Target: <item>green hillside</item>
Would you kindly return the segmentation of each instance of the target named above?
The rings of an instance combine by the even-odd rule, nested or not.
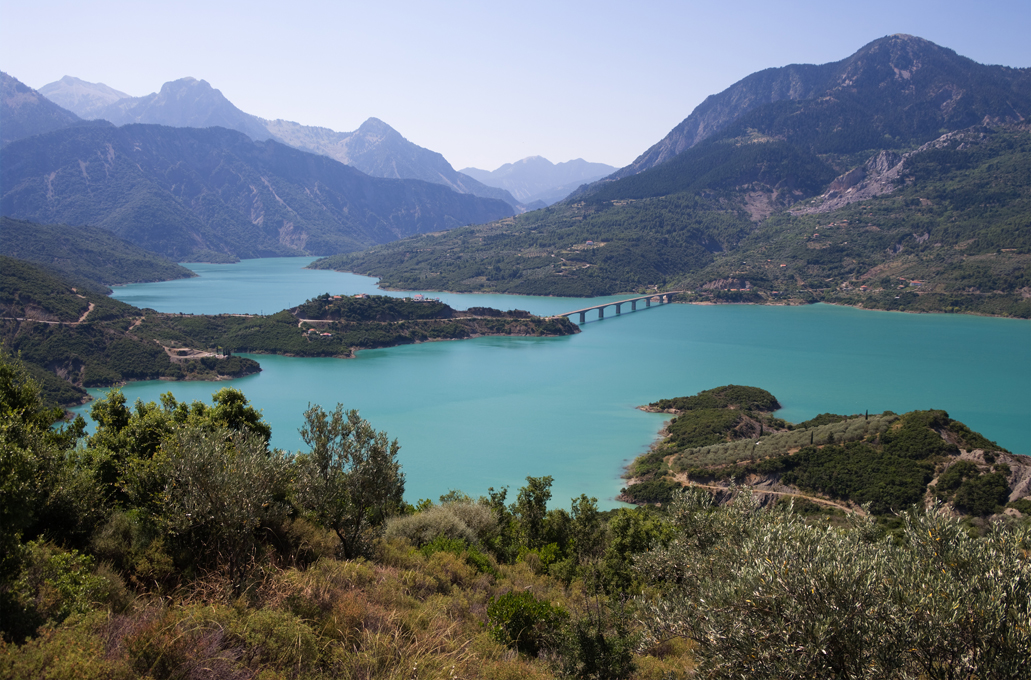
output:
[[[83,388],[115,385],[128,380],[181,379],[216,379],[223,376],[243,376],[260,370],[258,363],[246,358],[217,356],[212,352],[205,352],[191,358],[174,358],[159,344],[139,334],[138,328],[152,310],[141,310],[89,289],[78,289],[35,264],[0,255],[0,340],[8,351],[16,353],[40,382],[48,401],[64,405],[78,403],[87,399]]]
[[[631,186],[639,197],[684,178],[691,191],[650,197],[601,200],[617,190],[603,187],[597,194],[499,222],[409,239],[359,253],[324,258],[310,265],[382,277],[384,287],[584,296],[667,289],[695,290],[689,300],[764,302],[837,302],[882,309],[973,312],[1029,318],[1031,309],[1026,293],[1031,275],[1031,139],[1025,129],[979,128],[951,135],[937,146],[913,153],[904,160],[893,191],[828,210],[818,197],[789,182],[792,173],[781,166],[782,187],[775,191],[764,189],[763,168],[750,163],[715,166],[716,179],[703,168],[680,174],[675,170],[728,141],[699,146],[665,165],[613,184]],[[743,172],[757,173],[748,195],[735,188]],[[714,182],[699,190],[698,176]]]
[[[401,445],[353,411],[312,406],[303,414],[302,451],[270,448],[271,428],[238,390],[222,388],[207,401],[179,402],[170,391],[159,402],[129,404],[118,390],[93,405],[94,431],[85,436],[83,420],[55,427],[61,409],[48,409],[19,363],[0,351],[0,674],[5,677],[168,678],[605,678],[612,680],[718,677],[819,678],[1023,678],[1031,648],[1031,564],[1030,502],[1018,500],[1003,518],[952,517],[948,505],[903,509],[886,522],[786,495],[772,503],[764,490],[690,488],[662,506],[600,512],[596,498],[554,499],[551,476],[531,477],[518,490],[488,488],[478,499],[454,488],[433,499],[406,502]],[[937,429],[973,446],[978,437],[936,411],[899,416],[880,436],[889,460],[951,455]],[[994,467],[963,458],[937,477],[936,492],[954,508],[988,499],[1015,470],[999,452]],[[768,392],[732,385],[680,403],[698,414],[710,402],[769,405]],[[813,456],[799,451],[804,474],[823,471]],[[863,457],[857,455],[839,478],[850,481]]]
[[[687,301],[803,303],[825,301],[884,309],[963,312],[1031,317],[1029,197],[1031,193],[1031,144],[1026,120],[1031,114],[1031,76],[1027,70],[981,65],[912,36],[892,36],[870,44],[843,62],[747,78],[705,104],[666,139],[625,169],[548,209],[488,224],[409,239],[360,252],[321,259],[312,265],[381,277],[383,285],[395,288],[584,296],[680,289],[696,291]],[[711,130],[699,139],[694,128]]]
[[[116,237],[108,231],[95,227],[78,227],[63,225],[44,225],[0,216],[0,254],[38,264],[68,280],[89,282],[101,292],[110,292],[107,286],[132,283],[171,280],[196,276],[190,270]]]
[[[666,502],[684,485],[699,484],[719,489],[732,481],[755,486],[772,497],[783,496],[850,504],[855,508],[868,504],[874,515],[887,515],[934,499],[951,504],[962,514],[984,516],[999,512],[1011,502],[1020,506],[1027,494],[1026,479],[1031,470],[1031,458],[1016,456],[939,410],[845,416],[823,414],[814,420],[793,425],[771,415],[769,403],[778,404],[772,395],[719,402],[713,395],[741,393],[757,389],[729,386],[690,397],[660,400],[646,410],[667,410],[677,414],[666,426],[663,439],[630,466],[631,483],[621,492],[624,499],[635,502]]]

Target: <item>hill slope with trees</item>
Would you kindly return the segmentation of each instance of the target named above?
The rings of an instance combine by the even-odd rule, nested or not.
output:
[[[97,292],[110,293],[108,286],[132,283],[171,280],[196,276],[191,270],[116,237],[108,231],[95,227],[75,227],[64,225],[44,225],[0,216],[0,254],[10,257],[35,263],[70,281],[83,283],[97,288]]]
[[[636,459],[627,472],[632,479],[621,496],[631,502],[668,502],[683,485],[699,484],[716,489],[728,489],[735,483],[752,486],[769,500],[787,496],[866,507],[876,515],[887,516],[909,507],[938,501],[964,515],[986,516],[1002,512],[1007,505],[1028,508],[1031,491],[1031,458],[1016,456],[939,410],[845,416],[825,413],[812,420],[793,425],[771,415],[779,405],[773,395],[757,388],[727,386],[688,397],[660,400],[645,409],[676,414],[650,452]]]
[[[409,240],[322,260],[312,265],[378,276],[389,287],[568,295],[596,295],[668,289],[695,290],[700,301],[811,302],[823,300],[881,308],[969,312],[1027,317],[1031,314],[1031,291],[1026,281],[1028,271],[1029,129],[1024,121],[1031,117],[1031,70],[979,65],[923,40],[893,35],[872,43],[839,64],[758,74],[727,90],[721,122],[701,125],[708,131],[675,154],[620,178],[594,184],[564,202],[517,218]]]

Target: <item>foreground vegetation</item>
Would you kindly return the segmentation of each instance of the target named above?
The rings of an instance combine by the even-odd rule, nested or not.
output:
[[[350,357],[356,349],[387,347],[431,340],[461,339],[485,335],[567,336],[579,330],[567,319],[542,319],[518,310],[506,312],[479,307],[460,313],[439,302],[404,300],[382,296],[351,297],[322,295],[295,308],[267,316],[166,314],[136,308],[91,290],[74,288],[70,283],[33,264],[0,255],[0,339],[29,365],[51,401],[63,405],[85,401],[85,388],[116,385],[131,380],[211,380],[248,375],[261,370],[257,361],[232,355],[247,352],[312,357]]]
[[[92,406],[98,431],[82,439],[82,421],[54,430],[59,410],[47,409],[21,365],[4,356],[0,364],[0,631],[0,674],[12,677],[75,678],[529,678],[828,677],[855,678],[1020,678],[1031,647],[1031,535],[1027,522],[998,521],[976,537],[938,508],[903,512],[897,536],[885,536],[878,525],[857,516],[832,524],[783,503],[764,509],[750,491],[736,489],[722,506],[700,488],[679,494],[662,513],[644,508],[601,513],[592,497],[573,498],[568,510],[549,506],[551,477],[530,477],[512,500],[504,488],[475,499],[453,489],[434,502],[405,503],[398,445],[350,410],[310,407],[301,433],[307,449],[294,455],[267,447],[271,430],[235,389],[220,390],[210,403],[181,404],[171,395],[130,407],[117,391]]]

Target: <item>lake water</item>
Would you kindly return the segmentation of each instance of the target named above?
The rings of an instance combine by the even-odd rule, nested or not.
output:
[[[223,383],[136,382],[122,389],[129,399],[155,400],[169,389],[181,400],[210,400],[210,394],[225,385],[241,389],[273,427],[273,445],[290,450],[303,448],[297,431],[308,403],[357,409],[374,427],[399,440],[409,502],[458,489],[477,497],[489,487],[510,486],[510,499],[528,476],[553,475],[553,505],[568,507],[569,499],[582,493],[597,497],[602,507],[615,507],[623,466],[652,443],[665,417],[636,410],[635,406],[731,383],[760,386],[773,392],[785,407],[777,415],[795,423],[822,412],[853,413],[939,408],[1015,453],[1031,454],[1031,322],[955,315],[920,315],[864,311],[827,305],[795,307],[673,305],[614,316],[611,308],[602,322],[592,312],[579,335],[559,338],[488,338],[361,351],[354,360],[306,359],[253,355],[262,365],[262,374]],[[131,304],[167,312],[218,313],[273,313],[319,294],[379,293],[372,278],[302,268],[312,258],[248,260],[232,265],[189,265],[200,278],[116,288],[115,297]],[[554,315],[591,304],[581,299],[431,293],[457,309],[482,305]]]

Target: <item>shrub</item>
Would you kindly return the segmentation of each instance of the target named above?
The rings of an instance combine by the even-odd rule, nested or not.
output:
[[[95,571],[93,559],[74,550],[66,551],[39,540],[27,543],[21,574],[12,586],[16,610],[4,612],[5,628],[23,634],[31,634],[37,626],[45,624],[58,624],[73,614],[86,614],[98,606],[113,602],[118,606],[125,606],[124,586],[115,574],[109,570],[99,573]]]
[[[1031,619],[1031,567],[1025,558],[1031,543],[1031,528],[993,526],[984,538],[973,538],[940,508],[902,513],[902,542],[878,538],[871,522],[855,518],[844,528],[814,526],[790,512],[760,510],[749,494],[739,495],[729,507],[720,508],[696,493],[684,493],[669,511],[681,534],[671,544],[637,559],[638,570],[663,593],[660,598],[638,600],[649,643],[680,636],[695,641],[699,675],[711,678],[751,677],[926,678],[984,677],[1016,679],[1026,674],[1026,660],[1031,652],[1031,629],[1022,623]]]
[[[1008,480],[1008,475],[1001,472],[988,473],[975,478],[964,481],[955,494],[954,501],[955,506],[972,514],[982,516],[994,513],[996,509],[1005,504],[1009,495]]]
[[[563,608],[553,606],[546,601],[540,600],[528,591],[516,592],[510,591],[497,598],[490,598],[487,606],[488,628],[491,637],[498,642],[530,656],[538,656],[541,651],[555,646],[561,624],[569,617]]]
[[[635,669],[634,654],[638,636],[631,633],[624,607],[612,607],[607,610],[599,606],[596,610],[570,622],[563,634],[560,649],[562,673],[568,677],[595,680],[622,680],[631,676]]]
[[[311,451],[297,457],[298,473],[294,488],[296,502],[308,517],[338,535],[343,556],[349,559],[370,552],[372,538],[386,519],[402,507],[405,478],[397,458],[399,446],[396,440],[389,441],[385,432],[378,432],[354,410],[345,412],[339,403],[332,413],[326,413],[320,406],[312,406],[305,414],[305,424],[300,433]]]
[[[445,552],[462,557],[480,573],[488,573],[498,577],[497,570],[489,557],[475,547],[460,539],[450,539],[443,536],[438,536],[432,541],[422,546],[419,551],[428,557],[440,552]]]
[[[436,506],[432,506],[413,515],[398,516],[387,519],[383,536],[388,540],[402,538],[418,548],[439,538],[462,541],[468,545],[481,545],[495,537],[497,533],[497,520],[490,508],[479,503],[451,502]]]

